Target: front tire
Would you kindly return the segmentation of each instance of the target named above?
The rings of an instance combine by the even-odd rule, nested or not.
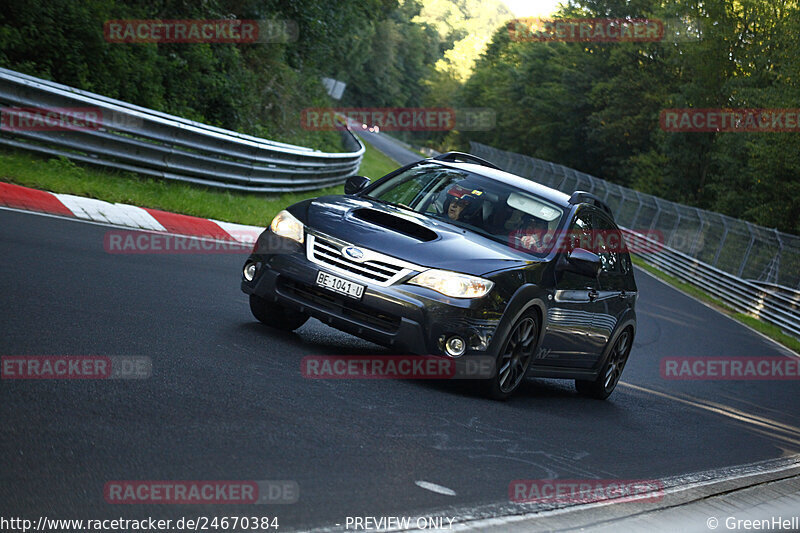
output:
[[[538,343],[539,327],[536,314],[532,312],[527,312],[513,325],[508,335],[503,342],[501,350],[496,361],[494,376],[485,383],[485,393],[491,398],[497,400],[505,400],[512,396],[522,383]]]
[[[250,298],[250,308],[254,317],[264,324],[268,326],[287,331],[292,331],[302,326],[309,318],[306,314],[287,309],[279,304],[271,302],[251,293]]]
[[[578,380],[575,381],[576,390],[581,394],[590,397],[601,400],[605,400],[614,390],[621,376],[623,370],[627,362],[631,350],[633,335],[631,329],[627,328],[616,338],[611,352],[608,356],[596,380],[592,381]]]

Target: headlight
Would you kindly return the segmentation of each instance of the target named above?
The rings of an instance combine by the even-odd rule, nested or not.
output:
[[[408,283],[417,285],[429,288],[448,296],[456,298],[478,298],[483,296],[489,292],[495,283],[485,279],[460,273],[442,270],[428,270],[412,278]]]
[[[273,233],[279,236],[291,239],[302,244],[304,241],[304,225],[286,210],[281,210],[275,217],[270,224],[270,228]]]

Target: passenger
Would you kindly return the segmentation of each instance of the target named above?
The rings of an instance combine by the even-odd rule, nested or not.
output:
[[[512,237],[516,246],[524,250],[538,253],[546,251],[549,247],[553,238],[553,232],[549,230],[549,226],[547,221],[529,215],[525,215],[521,228],[512,232]]]

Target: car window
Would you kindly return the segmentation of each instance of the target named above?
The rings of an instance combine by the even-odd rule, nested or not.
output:
[[[578,213],[571,225],[567,237],[567,252],[571,251],[576,248],[581,248],[594,252],[592,241],[593,237],[593,223],[592,218],[588,212],[583,211]]]
[[[598,254],[601,260],[602,272],[612,274],[618,274],[622,272],[620,262],[620,253],[624,242],[620,233],[614,224],[606,217],[601,214],[596,212],[593,217],[595,229],[594,234],[594,252]]]
[[[383,200],[393,203],[409,207],[419,195],[426,182],[422,176],[411,175],[408,179],[397,184],[394,188],[388,189],[382,197]]]

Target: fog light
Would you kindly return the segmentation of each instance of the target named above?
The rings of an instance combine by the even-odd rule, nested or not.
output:
[[[245,266],[243,272],[244,277],[248,282],[253,281],[256,273],[256,264],[251,262],[247,262]]]
[[[466,349],[466,345],[465,340],[458,336],[451,336],[447,341],[445,345],[445,351],[449,356],[454,357],[458,357],[464,354]]]

